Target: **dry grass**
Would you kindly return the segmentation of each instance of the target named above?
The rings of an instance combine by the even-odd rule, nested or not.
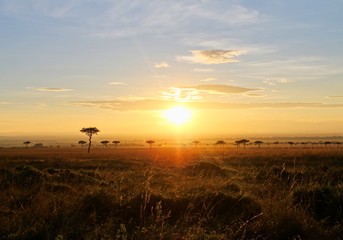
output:
[[[25,148],[16,149],[0,149],[0,221],[0,239],[342,239],[343,233],[342,217],[343,203],[343,149],[292,148],[252,148],[244,149],[210,148],[102,149],[93,149],[89,155],[84,148],[45,148],[41,149]]]

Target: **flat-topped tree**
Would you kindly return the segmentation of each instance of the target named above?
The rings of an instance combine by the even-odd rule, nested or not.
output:
[[[83,128],[79,131],[83,133],[84,133],[89,137],[88,152],[89,154],[90,150],[92,141],[92,138],[93,134],[96,134],[101,131],[99,130],[95,127],[89,127],[87,128]]]
[[[107,149],[107,144],[110,142],[107,140],[103,140],[105,141],[101,141],[101,145],[102,143]]]
[[[246,148],[246,144],[250,142],[251,141],[246,139],[243,139],[235,141],[236,145],[237,143],[237,148],[241,147],[240,146],[240,144],[243,144],[244,148]]]
[[[262,141],[258,141],[260,140],[254,142],[254,144],[258,145],[258,148],[260,148],[261,144],[265,143]]]
[[[26,141],[22,143],[26,145],[26,148],[28,148],[28,145],[32,142],[28,141]]]
[[[201,141],[196,140],[194,142],[193,140],[193,144],[195,145],[196,148],[197,146],[200,142]]]
[[[241,141],[243,144],[244,148],[246,148],[246,144],[250,142],[250,140],[244,139],[241,140]]]
[[[79,143],[82,147],[82,149],[85,143],[86,145],[86,142],[82,140],[80,140],[79,142],[78,140],[78,145]]]
[[[215,145],[219,145],[221,147],[225,144],[227,143],[223,140],[218,140],[215,144]]]
[[[117,148],[117,145],[121,142],[117,140],[111,142],[114,144],[115,148]]]
[[[150,145],[150,148],[152,148],[152,144],[156,142],[153,140],[147,140],[146,143]]]
[[[325,141],[324,144],[326,148],[332,144],[332,142],[330,141]]]

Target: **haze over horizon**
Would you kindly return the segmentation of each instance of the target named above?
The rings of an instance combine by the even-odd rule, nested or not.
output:
[[[77,134],[82,127],[98,127],[102,133],[132,136],[214,136],[235,134],[270,135],[343,135],[343,56],[342,1],[253,1],[240,0],[140,1],[80,1],[0,0],[0,87],[1,135],[30,134],[73,133]]]

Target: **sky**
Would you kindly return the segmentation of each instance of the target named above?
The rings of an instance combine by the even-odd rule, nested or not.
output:
[[[302,0],[292,1],[270,0],[257,1],[239,0],[86,0],[0,0],[0,135],[15,134],[79,133],[82,127],[97,127],[101,132],[121,136],[164,136],[173,135],[193,137],[204,136],[227,136],[231,134],[308,135],[324,134],[343,135],[343,39],[342,16],[343,0]],[[191,116],[180,124],[167,117],[168,109],[180,106]]]

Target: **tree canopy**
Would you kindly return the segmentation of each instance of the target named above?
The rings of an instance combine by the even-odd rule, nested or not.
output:
[[[96,134],[101,131],[95,127],[89,127],[87,128],[83,128],[79,131],[83,133],[84,133],[89,137],[88,152],[89,153],[90,151],[92,139],[93,134]]]

